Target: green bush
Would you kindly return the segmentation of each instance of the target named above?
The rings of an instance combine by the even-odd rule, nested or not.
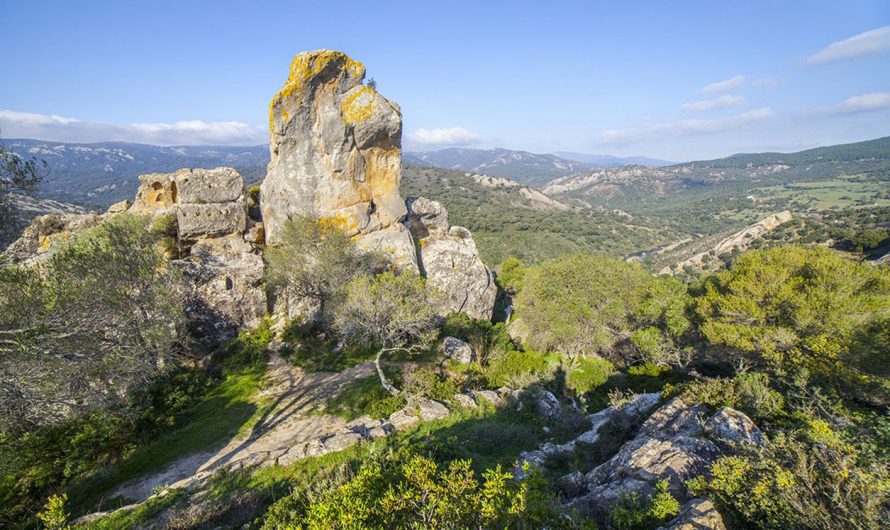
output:
[[[704,381],[695,381],[682,385],[680,396],[688,403],[697,403],[708,404],[715,408],[729,407],[738,409],[756,419],[773,419],[784,410],[784,399],[781,393],[769,387],[769,377],[763,373],[741,373],[730,379],[717,378]]]
[[[524,275],[522,289],[515,300],[516,314],[528,331],[528,344],[534,348],[544,351],[558,350],[573,356],[610,351],[618,340],[617,336],[633,329],[635,308],[643,301],[652,278],[642,267],[609,257],[582,253],[560,257],[528,268]]]
[[[818,427],[818,441],[811,440],[812,434],[775,435],[771,442],[761,448],[754,448],[747,454],[723,457],[712,465],[710,478],[700,477],[689,484],[694,495],[710,495],[724,515],[738,527],[763,529],[802,528],[822,530],[884,529],[890,513],[890,476],[885,465],[863,463],[854,448],[839,441],[839,436],[824,424]]]
[[[490,388],[499,388],[503,386],[508,386],[512,388],[523,388],[546,377],[550,371],[550,364],[546,355],[533,350],[509,350],[489,360],[489,364],[483,368],[483,374]]]
[[[680,509],[679,502],[669,493],[668,482],[664,480],[657,483],[655,493],[649,500],[643,500],[634,492],[630,494],[621,496],[618,503],[610,509],[609,516],[610,527],[614,530],[648,530],[667,522],[678,514]]]
[[[733,264],[731,269],[720,273],[706,282],[704,295],[697,300],[697,312],[701,322],[700,331],[710,343],[737,358],[745,358],[782,376],[800,368],[827,375],[839,382],[848,382],[847,388],[854,393],[881,376],[869,361],[868,349],[857,348],[863,341],[861,335],[882,329],[875,323],[885,320],[890,303],[890,270],[847,260],[827,248],[786,245],[744,253]]]
[[[581,396],[605,384],[616,371],[614,365],[607,360],[593,357],[583,357],[570,361],[568,372],[566,379],[566,383],[569,388],[575,391],[577,395]]]
[[[527,479],[515,481],[498,467],[486,470],[479,481],[468,460],[454,460],[441,466],[431,459],[415,454],[398,454],[384,458],[365,462],[354,476],[342,481],[336,481],[312,495],[293,495],[281,499],[270,508],[264,519],[262,530],[350,528],[382,529],[387,528],[495,529],[512,528],[550,528],[554,529],[591,528],[588,524],[565,517],[561,508],[545,487],[545,482],[539,473],[532,471]]]
[[[420,368],[406,375],[405,391],[413,395],[422,396],[430,399],[442,402],[449,403],[453,401],[455,394],[460,393],[461,389],[456,382],[445,375],[429,368]]]

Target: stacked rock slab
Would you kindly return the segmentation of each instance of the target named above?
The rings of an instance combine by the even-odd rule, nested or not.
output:
[[[265,291],[262,283],[264,268],[262,258],[256,246],[245,239],[257,226],[248,217],[248,204],[243,177],[233,168],[183,169],[174,173],[142,175],[135,201],[128,211],[135,214],[147,214],[155,217],[170,216],[176,218],[178,242],[184,255],[172,262],[183,271],[193,287],[193,294],[187,308],[198,336],[211,340],[224,337],[238,328],[251,328],[258,325],[267,312]]]
[[[398,106],[362,83],[365,73],[364,65],[339,52],[326,50],[299,53],[292,62],[288,80],[270,104],[271,160],[261,190],[261,205],[267,240],[270,244],[278,243],[285,221],[296,213],[335,219],[362,247],[390,253],[400,267],[416,270],[416,258],[410,235],[402,223],[406,213],[405,205],[399,193],[401,174],[401,113]]]
[[[492,316],[497,290],[494,275],[481,260],[472,235],[469,230],[458,226],[448,226],[448,213],[439,202],[420,197],[407,200],[408,214],[407,223],[413,236],[419,243],[419,267],[431,286],[438,290],[444,297],[443,313],[463,312],[474,318],[490,320]]]

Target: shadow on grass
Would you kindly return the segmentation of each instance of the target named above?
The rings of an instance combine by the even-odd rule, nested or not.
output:
[[[181,428],[162,435],[151,442],[137,448],[116,465],[99,474],[73,484],[69,489],[72,511],[76,513],[109,509],[122,505],[124,499],[111,499],[106,497],[115,488],[133,479],[161,471],[172,462],[186,455],[219,447],[238,434],[257,413],[258,405],[250,399],[259,388],[262,374],[258,371],[230,377],[208,393],[208,395],[189,412],[190,421]],[[196,461],[196,471],[203,461]]]

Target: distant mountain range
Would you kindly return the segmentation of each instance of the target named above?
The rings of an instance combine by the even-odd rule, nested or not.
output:
[[[245,147],[195,146],[166,147],[120,142],[85,144],[64,143],[25,139],[4,139],[2,144],[23,156],[46,160],[48,171],[40,193],[46,197],[77,203],[104,206],[123,199],[132,199],[138,185],[137,177],[141,174],[159,172],[170,172],[184,167],[209,168],[224,166],[234,167],[243,173],[248,182],[257,182],[264,177],[269,159],[269,149],[266,145]]]
[[[609,168],[636,165],[652,167],[660,167],[674,165],[677,163],[673,162],[641,156],[621,157],[610,155],[589,154],[583,153],[559,151],[553,154],[563,158],[595,165],[601,168]]]
[[[542,185],[557,177],[591,170],[597,167],[593,164],[562,158],[553,154],[537,154],[500,148],[489,149],[446,148],[438,151],[418,152],[407,152],[402,155],[405,164],[421,167],[434,167],[478,173],[509,178],[526,185]]]
[[[821,175],[854,174],[859,171],[890,170],[890,137],[869,141],[817,148],[795,153],[772,153],[740,154],[720,159],[663,166],[668,162],[642,157],[619,158],[606,155],[587,155],[576,153],[540,154],[502,149],[473,149],[453,148],[421,153],[407,152],[402,155],[406,166],[433,167],[508,178],[526,186],[539,186],[552,197],[571,195],[585,203],[604,205],[636,201],[696,188],[709,183],[749,182],[753,179],[812,179]],[[48,198],[101,207],[135,196],[138,175],[155,172],[170,172],[185,167],[207,168],[229,166],[240,170],[249,184],[261,182],[269,160],[269,148],[264,145],[243,147],[197,146],[164,147],[120,142],[77,144],[24,139],[5,139],[4,145],[25,157],[33,156],[46,161],[49,171],[41,190],[41,195]]]

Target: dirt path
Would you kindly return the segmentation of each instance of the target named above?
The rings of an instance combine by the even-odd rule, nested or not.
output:
[[[184,456],[173,462],[160,472],[125,483],[114,490],[109,497],[122,497],[135,502],[141,502],[151,496],[156,487],[166,485],[177,486],[206,477],[222,467],[255,464],[278,456],[294,445],[334,433],[345,426],[345,422],[342,418],[317,412],[326,399],[337,395],[350,381],[375,374],[373,362],[367,362],[337,373],[322,372],[308,373],[274,354],[267,374],[269,386],[259,393],[259,397],[273,400],[272,408],[258,419],[247,434],[234,438],[218,449]]]

